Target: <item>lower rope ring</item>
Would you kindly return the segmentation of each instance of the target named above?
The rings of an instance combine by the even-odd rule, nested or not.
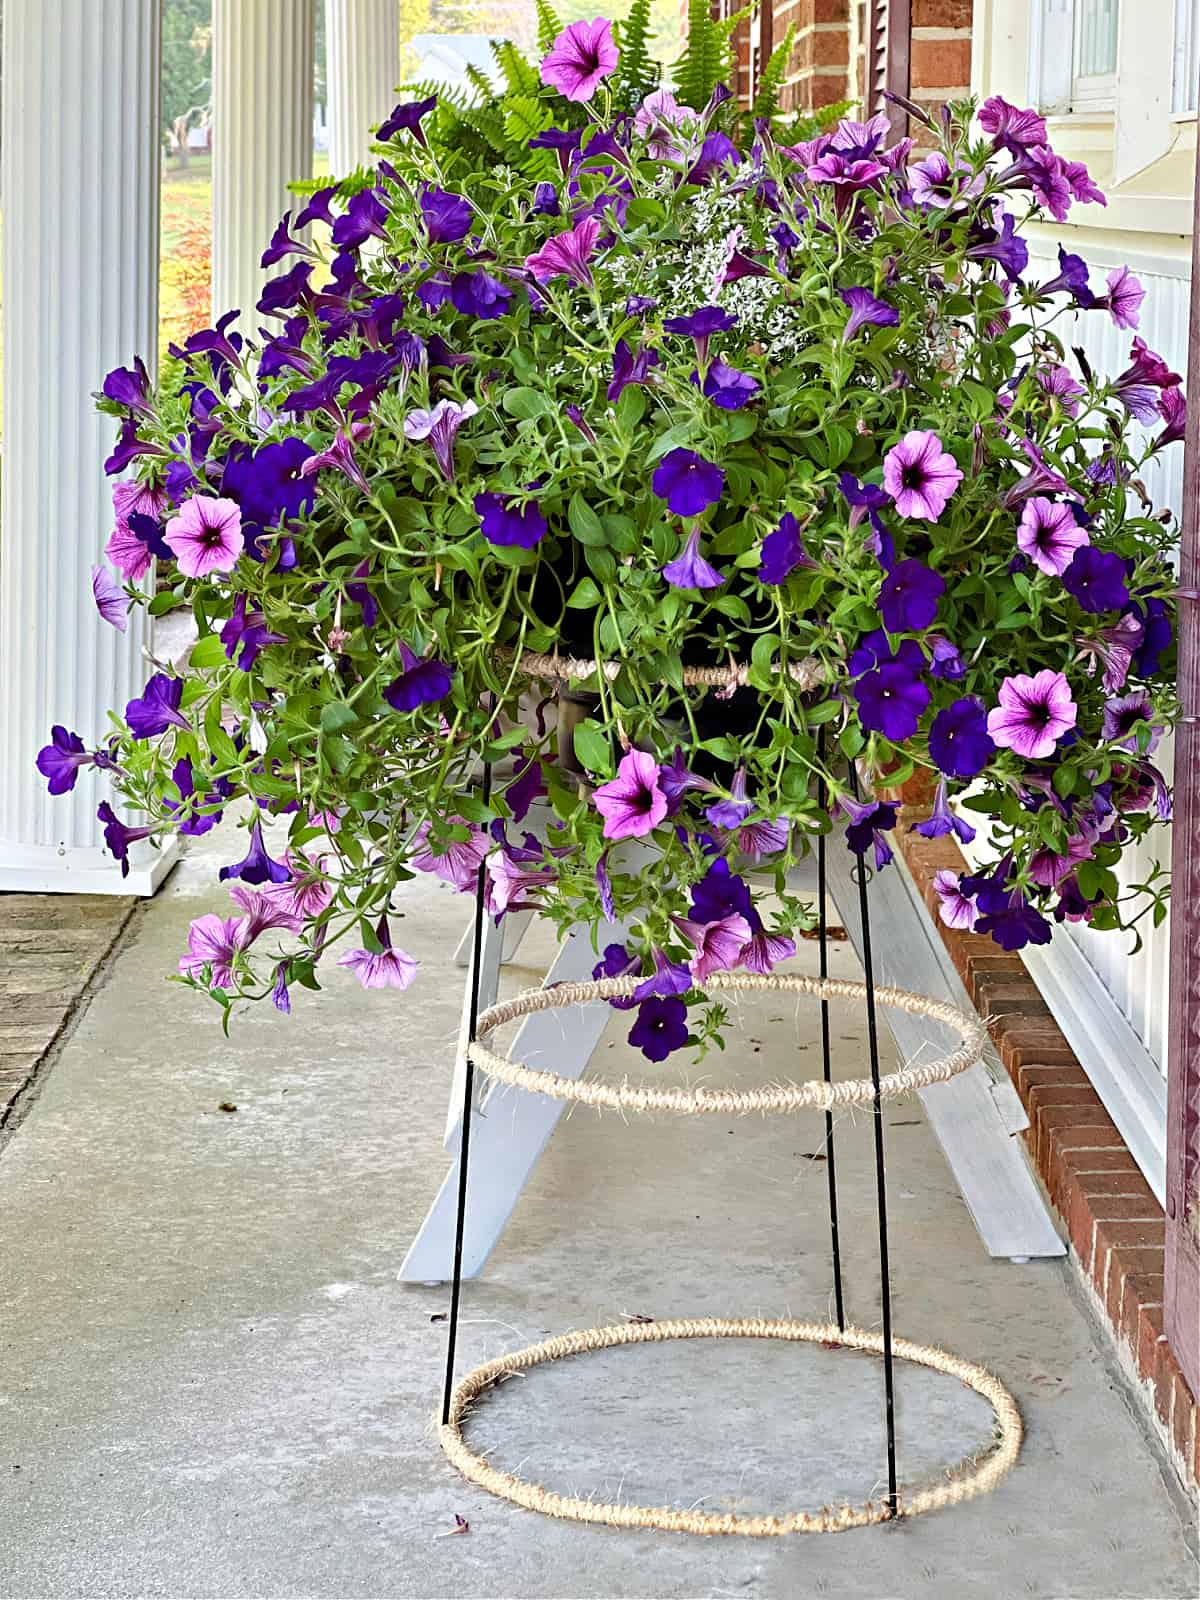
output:
[[[574,1080],[513,1061],[487,1048],[481,1041],[502,1024],[536,1012],[631,995],[643,979],[626,977],[565,984],[524,992],[485,1011],[478,1020],[477,1039],[467,1047],[470,1061],[492,1078],[527,1091],[607,1109],[733,1115],[754,1112],[788,1112],[873,1104],[876,1090],[870,1077],[828,1083],[820,1080],[749,1090],[660,1087],[646,1083],[611,1084],[589,1080]],[[882,1102],[951,1078],[979,1060],[988,1034],[981,1019],[945,1002],[891,987],[875,987],[875,1003],[934,1019],[960,1032],[961,1046],[946,1057],[902,1067],[881,1077],[878,1093]],[[707,990],[762,991],[797,994],[825,999],[845,998],[867,1000],[865,983],[795,974],[757,975],[740,971],[712,974],[701,987]]]
[[[901,1493],[895,1511],[882,1499],[781,1515],[752,1515],[602,1503],[559,1494],[491,1466],[462,1439],[462,1421],[473,1401],[503,1378],[564,1357],[606,1348],[687,1338],[758,1338],[827,1343],[879,1354],[883,1349],[882,1334],[854,1328],[786,1320],[732,1319],[691,1319],[659,1322],[624,1324],[573,1332],[490,1361],[465,1375],[453,1389],[448,1421],[439,1427],[440,1442],[447,1457],[469,1481],[520,1506],[562,1519],[612,1526],[698,1534],[767,1537],[794,1533],[837,1532],[919,1514],[965,1501],[993,1489],[1014,1465],[1022,1443],[1023,1425],[1017,1404],[1006,1388],[983,1368],[935,1348],[894,1339],[894,1356],[951,1375],[989,1401],[996,1413],[997,1439],[993,1447],[979,1458],[968,1457],[947,1472],[946,1479]]]

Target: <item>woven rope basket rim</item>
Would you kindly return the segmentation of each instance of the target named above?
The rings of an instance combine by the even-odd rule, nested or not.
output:
[[[483,1364],[463,1376],[452,1393],[448,1422],[439,1426],[439,1438],[446,1456],[470,1482],[517,1505],[562,1519],[611,1526],[697,1534],[766,1537],[797,1533],[836,1532],[916,1515],[968,1500],[993,1489],[1013,1467],[1023,1442],[1023,1424],[1016,1401],[1004,1385],[983,1367],[941,1350],[897,1338],[892,1341],[895,1357],[953,1376],[993,1405],[998,1435],[993,1447],[950,1468],[942,1479],[900,1492],[895,1513],[883,1498],[779,1515],[753,1515],[598,1502],[556,1493],[492,1466],[465,1443],[461,1425],[474,1400],[504,1377],[565,1357],[607,1348],[687,1338],[757,1338],[833,1344],[880,1355],[883,1349],[882,1334],[857,1328],[783,1320],[706,1318],[616,1325],[582,1330],[553,1338]]]
[[[470,1062],[495,1080],[531,1092],[605,1109],[727,1115],[833,1109],[874,1103],[875,1089],[870,1077],[830,1082],[821,1079],[749,1090],[664,1087],[643,1081],[612,1084],[586,1079],[571,1079],[509,1059],[489,1049],[482,1041],[502,1024],[533,1013],[606,999],[630,996],[643,980],[634,976],[563,984],[523,992],[486,1010],[478,1020],[477,1039],[466,1048]],[[981,1019],[952,1005],[905,990],[884,986],[874,988],[876,1004],[935,1019],[960,1033],[959,1048],[934,1060],[908,1065],[880,1077],[879,1100],[891,1100],[957,1075],[979,1060],[988,1034]],[[853,980],[823,979],[801,974],[755,974],[729,971],[712,975],[702,986],[706,991],[791,993],[824,999],[867,999],[867,985]]]
[[[503,659],[515,660],[518,670],[527,676],[562,683],[586,680],[598,674],[613,683],[629,664],[618,659],[600,660],[527,651],[518,654],[509,648],[498,652]],[[749,684],[750,665],[734,661],[724,666],[683,668],[682,680],[685,687],[707,687],[732,690]],[[810,656],[787,664],[786,674],[800,690],[812,689],[829,680],[829,669],[819,658]],[[777,662],[770,668],[775,677],[782,674]]]

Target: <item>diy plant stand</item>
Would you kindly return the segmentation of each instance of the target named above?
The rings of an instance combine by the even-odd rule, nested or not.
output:
[[[572,982],[525,993],[481,1012],[480,999],[484,980],[485,876],[481,866],[477,887],[462,1085],[455,1240],[448,1347],[439,1436],[445,1454],[467,1478],[503,1498],[553,1516],[611,1526],[762,1537],[797,1532],[832,1532],[913,1515],[971,1498],[992,1488],[1015,1463],[1024,1432],[1016,1403],[1001,1383],[984,1369],[945,1352],[897,1338],[892,1333],[883,1101],[956,1076],[979,1059],[986,1035],[979,1019],[942,1002],[895,988],[876,989],[871,944],[866,861],[856,854],[865,982],[829,978],[826,840],[818,839],[819,977],[717,973],[705,987],[714,990],[793,992],[812,996],[820,1002],[823,1070],[821,1080],[751,1091],[676,1088],[643,1082],[612,1085],[529,1067],[489,1050],[485,1041],[504,1022],[632,993],[638,978]],[[544,1096],[626,1111],[661,1110],[685,1115],[823,1110],[836,1322],[826,1323],[712,1318],[629,1324],[576,1331],[491,1361],[454,1381],[461,1296],[475,1068],[509,1085]],[[560,1495],[489,1465],[463,1439],[462,1422],[472,1404],[503,1377],[554,1360],[602,1349],[684,1338],[761,1338],[812,1343],[875,1353],[882,1357],[888,1492],[861,1504],[757,1516],[602,1503]],[[956,1465],[934,1483],[901,1492],[898,1479],[893,1366],[897,1358],[949,1373],[990,1401],[997,1421],[993,1443]],[[843,1298],[833,1111],[843,1105],[870,1106],[874,1141],[882,1329],[877,1333],[847,1324]],[[880,1075],[877,1004],[932,1017],[960,1031],[958,1047],[943,1057]],[[833,1082],[831,1065],[829,1000],[860,999],[866,1007],[870,1078]],[[491,772],[485,768],[482,794],[490,795]]]

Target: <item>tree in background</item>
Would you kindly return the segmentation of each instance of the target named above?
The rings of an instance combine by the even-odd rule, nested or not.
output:
[[[165,134],[173,142],[181,166],[186,166],[188,159],[188,132],[194,117],[208,110],[211,98],[211,64],[212,0],[165,0],[162,28],[162,114]]]

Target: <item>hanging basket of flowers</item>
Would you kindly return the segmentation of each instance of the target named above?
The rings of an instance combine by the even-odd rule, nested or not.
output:
[[[154,561],[168,586],[149,606],[189,605],[200,637],[181,672],[157,671],[97,744],[57,727],[38,764],[58,793],[90,762],[106,767],[137,823],[101,807],[109,848],[123,859],[133,839],[205,834],[234,802],[248,802],[246,854],[223,869],[236,905],[194,924],[180,975],[222,1004],[269,995],[280,1009],[337,961],[370,986],[407,987],[421,958],[392,944],[387,914],[417,871],[472,890],[482,863],[491,915],[525,907],[596,931],[600,976],[638,978],[659,1018],[640,1032],[649,1058],[719,1037],[721,1013],[701,993],[714,972],[765,974],[788,955],[807,910],[786,892],[786,871],[828,830],[886,866],[897,808],[849,792],[846,761],[870,781],[936,775],[934,812],[918,831],[971,837],[970,814],[991,819],[993,864],[941,882],[942,918],[1018,950],[1066,918],[1116,930],[1161,907],[1161,886],[1126,901],[1115,873],[1123,853],[1170,811],[1154,747],[1173,716],[1171,523],[1146,502],[1141,468],[1183,435],[1181,381],[1136,333],[1142,289],[1126,270],[1098,285],[1068,252],[1050,279],[1031,273],[1025,226],[1104,199],[1081,166],[1053,155],[1041,117],[992,98],[889,144],[885,118],[802,131],[740,114],[723,89],[676,95],[622,74],[610,29],[597,23],[571,59],[549,55],[529,99],[535,124],[511,161],[487,160],[433,97],[400,105],[378,130],[375,170],[310,194],[269,240],[262,300],[175,346],[156,385],[141,364],[109,374],[100,403],[120,424],[111,459],[116,524],[93,583],[102,617],[120,628]],[[535,682],[570,682],[595,696],[573,735],[583,786],[558,767],[546,718],[518,714]],[[1094,373],[1068,340],[1077,309],[1130,332],[1130,362],[1116,377]],[[648,847],[650,865],[622,868],[612,848],[628,838]],[[265,818],[287,818],[287,848],[267,849]],[[525,830],[535,799],[553,819],[539,837]],[[617,945],[603,931],[619,918],[635,931]]]

